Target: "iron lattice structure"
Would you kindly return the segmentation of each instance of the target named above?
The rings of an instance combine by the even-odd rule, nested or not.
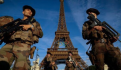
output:
[[[60,0],[60,12],[58,26],[57,31],[55,33],[55,37],[53,42],[51,48],[49,48],[48,47],[47,52],[50,52],[52,55],[53,60],[55,61],[57,65],[59,64],[63,64],[61,63],[65,64],[65,60],[66,60],[68,56],[68,52],[71,51],[72,52],[74,57],[77,61],[79,64],[79,69],[82,70],[88,67],[88,66],[79,55],[78,52],[77,48],[74,48],[74,47],[69,36],[69,31],[67,29],[65,20],[64,7],[64,2],[63,4],[64,0]],[[60,42],[64,44],[63,45],[66,47],[64,48],[59,48],[60,44]],[[41,63],[42,63],[44,59],[42,61],[40,64],[40,70],[44,69],[43,68],[43,66],[41,66]]]

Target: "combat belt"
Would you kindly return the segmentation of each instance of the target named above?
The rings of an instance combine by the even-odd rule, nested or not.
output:
[[[30,54],[29,54],[31,59],[33,59],[34,53],[34,52],[36,48],[34,45],[30,50]]]

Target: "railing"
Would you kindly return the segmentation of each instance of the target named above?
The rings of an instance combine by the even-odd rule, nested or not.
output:
[[[76,48],[48,48],[48,51],[76,51],[78,49]]]

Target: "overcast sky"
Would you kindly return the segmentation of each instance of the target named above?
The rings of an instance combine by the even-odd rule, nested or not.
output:
[[[99,20],[104,21],[105,21],[108,23],[121,34],[121,0],[64,0],[64,5],[65,17],[68,31],[70,32],[70,37],[73,44],[75,48],[78,48],[78,52],[79,54],[85,62],[89,65],[91,65],[90,61],[89,61],[88,57],[85,52],[86,52],[89,46],[89,45],[84,44],[88,41],[82,38],[82,26],[85,21],[88,20],[87,17],[86,10],[89,8],[95,8],[99,10],[100,11],[100,15],[98,16]],[[32,45],[35,46],[39,49],[40,62],[43,58],[44,58],[46,54],[47,48],[50,48],[54,39],[55,35],[55,32],[57,29],[59,17],[60,1],[58,0],[4,0],[4,3],[2,4],[0,4],[0,17],[3,16],[11,16],[15,19],[19,18],[23,18],[22,9],[23,6],[25,5],[29,5],[33,7],[36,11],[36,13],[34,17],[40,24],[44,33],[44,37],[39,40],[39,43]],[[119,46],[117,47],[121,48],[121,44],[118,40],[115,44],[114,42],[114,46]],[[60,70],[64,69],[65,65],[63,64],[59,65],[58,64],[59,70]],[[35,57],[36,53],[35,51],[34,59],[31,60],[31,62],[35,60]],[[1,47],[5,44],[1,44],[0,47]],[[121,37],[118,38],[121,40]],[[62,48],[61,46],[60,48]]]

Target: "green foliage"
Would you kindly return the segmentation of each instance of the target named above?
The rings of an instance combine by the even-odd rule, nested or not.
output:
[[[13,68],[8,69],[11,70],[13,70]]]
[[[87,68],[85,69],[88,70],[96,70],[96,67],[93,65],[92,65]]]

